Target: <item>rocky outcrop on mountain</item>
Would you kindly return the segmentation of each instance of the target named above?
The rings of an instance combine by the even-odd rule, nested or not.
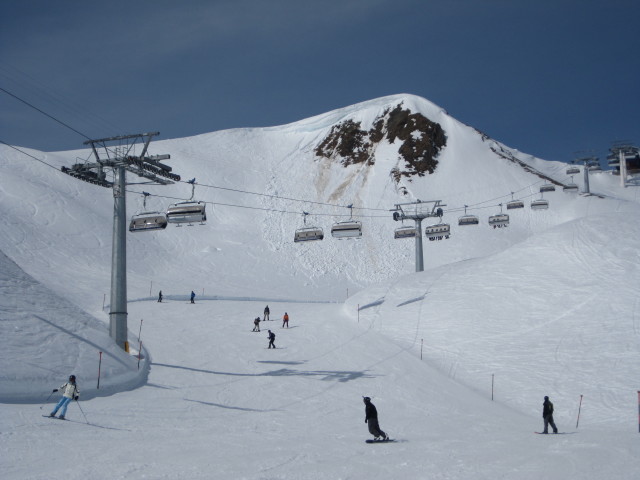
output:
[[[343,166],[364,163],[372,166],[375,162],[375,152],[378,145],[385,139],[391,144],[399,144],[398,151],[399,160],[404,160],[404,164],[394,169],[391,173],[397,183],[401,177],[423,176],[434,172],[438,164],[437,155],[446,145],[447,138],[440,124],[430,120],[420,113],[413,113],[408,109],[404,109],[401,103],[394,108],[387,109],[374,120],[372,127],[368,130],[364,130],[361,123],[350,119],[333,126],[330,132],[315,149],[316,156],[339,161]]]

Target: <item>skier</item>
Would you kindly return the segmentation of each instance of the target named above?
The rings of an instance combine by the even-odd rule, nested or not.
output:
[[[255,331],[260,332],[259,323],[260,325],[260,318],[258,317],[257,316],[254,320],[254,327],[252,331],[257,332]]]
[[[548,396],[544,396],[543,411],[542,415],[544,420],[544,427],[543,434],[548,434],[548,426],[551,425],[554,434],[558,434],[558,430],[555,424],[553,417],[554,408],[552,402],[550,401]]]
[[[65,419],[65,417],[68,405],[72,400],[77,400],[79,396],[79,391],[76,384],[76,379],[75,375],[70,375],[68,382],[60,386],[59,389],[54,389],[53,392],[62,391],[62,397],[57,404],[54,409],[50,414],[49,417],[54,417],[58,410],[61,409],[60,419]]]
[[[163,294],[162,296],[162,292],[160,289],[158,299],[157,301],[160,302],[158,303],[162,302]]]
[[[263,321],[267,321],[269,320],[270,310],[268,306],[269,305],[267,305],[264,310],[264,316]]]
[[[192,291],[190,296],[190,300],[192,304],[196,303],[194,301],[196,294]]]
[[[380,436],[382,440],[388,440],[389,438],[385,432],[380,429],[378,421],[377,413],[377,409],[371,401],[370,397],[363,397],[363,401],[365,405],[365,423],[367,423],[369,432],[374,436],[374,440],[380,440]]]
[[[287,328],[289,328],[288,324],[289,320],[289,317],[287,312],[286,311],[283,317],[283,323],[282,328],[286,327],[285,326],[285,324]]]
[[[268,347],[269,349],[273,348],[275,349],[276,347],[274,343],[276,335],[270,330],[268,330],[268,335],[269,343]]]

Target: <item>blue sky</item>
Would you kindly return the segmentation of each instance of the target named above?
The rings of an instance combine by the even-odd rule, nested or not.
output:
[[[0,87],[92,138],[159,130],[161,139],[182,137],[231,128],[281,125],[380,96],[403,93],[419,95],[445,108],[454,117],[519,150],[550,160],[570,161],[579,152],[590,151],[604,157],[612,141],[627,140],[640,145],[640,4],[635,0],[198,0],[58,1],[4,0],[0,5]],[[0,140],[10,144],[49,151],[81,148],[84,138],[0,90]]]

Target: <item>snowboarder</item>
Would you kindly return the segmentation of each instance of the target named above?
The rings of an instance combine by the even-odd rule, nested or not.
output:
[[[190,296],[190,300],[193,305],[196,302],[194,301],[196,294],[193,292],[195,291],[192,291]]]
[[[543,434],[548,434],[548,426],[551,425],[554,434],[558,434],[558,430],[554,422],[553,416],[554,410],[553,405],[548,396],[545,395],[543,405],[543,412],[542,414],[544,422],[544,427]]]
[[[160,289],[159,293],[157,302],[158,301],[160,303],[162,302],[163,294],[162,296],[162,292]]]
[[[259,323],[260,325],[260,318],[258,317],[257,316],[254,320],[254,327],[252,331],[257,332],[255,331],[260,332]]]
[[[264,314],[263,321],[267,321],[269,320],[270,310],[268,306],[269,305],[267,305],[264,310]]]
[[[389,438],[385,432],[380,429],[378,421],[377,413],[377,409],[371,401],[370,397],[363,397],[363,401],[365,405],[365,423],[367,423],[369,432],[374,436],[374,440],[388,440]]]
[[[276,335],[270,330],[268,330],[268,335],[269,343],[268,347],[269,349],[273,348],[275,349],[276,347],[274,343]]]
[[[79,396],[79,391],[76,384],[76,379],[75,375],[70,375],[68,382],[60,386],[59,389],[54,389],[52,393],[59,391],[62,391],[62,397],[57,404],[54,409],[49,416],[54,417],[59,409],[61,409],[60,419],[65,419],[65,417],[68,405],[72,400],[77,400]]]
[[[289,320],[289,317],[287,312],[286,311],[283,317],[283,323],[282,328],[286,327],[285,326],[285,324],[287,328],[289,328],[288,324]]]

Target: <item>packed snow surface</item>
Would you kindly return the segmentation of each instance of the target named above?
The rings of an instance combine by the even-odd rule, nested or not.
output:
[[[640,470],[637,372],[640,365],[640,325],[636,287],[640,279],[638,186],[620,187],[620,178],[604,171],[590,175],[591,195],[563,193],[566,164],[537,159],[507,147],[454,120],[434,104],[412,95],[397,95],[359,104],[282,127],[234,130],[152,143],[152,154],[171,153],[170,163],[183,179],[196,178],[195,198],[207,202],[207,224],[127,235],[129,354],[112,344],[108,329],[113,192],[63,175],[58,167],[92,159],[88,151],[46,153],[0,146],[0,402],[0,469],[3,479],[93,478],[278,479],[633,479]],[[441,124],[448,137],[435,174],[396,183],[388,172],[399,163],[396,144],[379,144],[373,166],[341,164],[315,156],[313,149],[337,122],[352,118],[368,128],[380,112],[399,103]],[[390,208],[418,200],[441,200],[452,229],[451,239],[424,243],[424,272],[414,273],[414,240],[394,240]],[[127,189],[129,215],[143,210],[141,191],[151,192],[145,210],[158,210],[191,196],[191,187],[183,182],[170,186],[130,185]],[[60,397],[53,392],[73,373],[78,377],[81,399],[70,405],[66,421],[45,418]],[[366,394],[377,407],[381,426],[396,442],[369,445],[362,398]],[[363,224],[362,240],[338,240],[330,236],[330,226],[354,213]],[[302,210],[310,213],[306,221],[325,229],[322,242],[293,243],[294,230],[303,226]],[[487,219],[513,198],[523,198],[525,209],[511,210],[508,228],[490,229]],[[540,435],[543,396],[554,402],[560,435]],[[528,205],[551,179],[557,191],[545,194],[550,209],[536,212]],[[479,226],[457,226],[465,206],[481,219]],[[261,332],[252,332],[253,321],[269,305],[272,319],[261,323]],[[267,349],[268,329],[276,332],[276,349]],[[281,328],[285,311],[291,318],[289,328]]]

